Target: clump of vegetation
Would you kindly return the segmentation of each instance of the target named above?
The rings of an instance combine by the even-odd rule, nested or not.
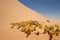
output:
[[[49,37],[49,40],[52,40],[54,33],[57,37],[59,35],[60,29],[59,31],[59,26],[58,25],[54,25],[50,26],[45,25],[44,29],[44,33],[42,34],[48,33]]]
[[[16,27],[18,28],[16,29],[20,29],[21,27],[21,32],[23,32],[28,35],[25,37],[29,37],[30,34],[31,36],[31,32],[37,31],[36,28],[38,27],[40,29],[44,29],[43,31],[45,32],[41,33],[43,34],[47,33],[49,36],[49,40],[53,40],[52,39],[55,33],[56,36],[58,36],[60,32],[59,26],[57,25],[50,25],[52,26],[45,25],[44,28],[43,27],[42,25],[44,24],[40,24],[38,21],[26,20],[28,21],[24,21],[13,23],[11,23],[12,27],[11,26],[12,29]],[[40,33],[41,32],[38,32],[34,34],[38,35],[40,34]],[[50,21],[48,20],[47,20],[48,22]]]

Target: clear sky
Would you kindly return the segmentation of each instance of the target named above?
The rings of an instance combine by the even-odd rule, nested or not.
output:
[[[60,0],[18,0],[25,5],[30,8],[43,15],[47,17],[47,18],[56,19],[60,19]]]

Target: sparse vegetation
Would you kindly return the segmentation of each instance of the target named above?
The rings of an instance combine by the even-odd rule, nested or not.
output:
[[[43,31],[45,32],[41,33],[43,34],[47,33],[49,36],[49,40],[52,40],[55,33],[56,36],[58,36],[60,32],[59,26],[57,25],[53,25],[47,26],[49,25],[44,25],[44,28],[42,25],[44,24],[40,24],[38,21],[26,20],[28,21],[24,21],[13,23],[11,23],[12,27],[11,26],[12,29],[16,27],[18,28],[16,29],[20,29],[21,27],[21,32],[23,32],[28,35],[25,37],[29,37],[30,34],[31,36],[31,32],[36,31],[37,31],[36,28],[38,27],[40,29],[45,29]],[[40,34],[40,33],[41,32],[38,32],[34,34],[38,35]],[[48,19],[47,22],[50,22]],[[53,39],[55,40],[55,38]]]

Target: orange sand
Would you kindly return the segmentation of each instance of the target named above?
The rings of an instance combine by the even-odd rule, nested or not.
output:
[[[0,40],[48,40],[48,35],[47,34],[43,35],[41,34],[38,36],[36,36],[36,35],[32,33],[32,35],[27,38],[26,37],[25,38],[26,34],[22,33],[18,30],[14,29],[10,29],[10,24],[11,22],[15,22],[19,21],[17,22],[24,20],[36,20],[40,22],[44,22],[48,19],[47,18],[43,16],[40,14],[39,14],[36,12],[28,8],[21,3],[16,0],[0,0]],[[59,22],[57,21],[50,20],[52,21],[50,22],[54,22],[52,24],[56,23],[59,24],[60,24],[60,20]],[[60,40],[59,36],[60,37],[59,35],[57,38],[57,40]]]

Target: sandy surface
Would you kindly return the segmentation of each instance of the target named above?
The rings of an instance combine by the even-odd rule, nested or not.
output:
[[[21,3],[16,0],[0,0],[0,40],[48,40],[48,35],[47,34],[43,35],[41,34],[38,36],[37,36],[32,33],[32,35],[27,38],[25,37],[26,35],[25,34],[20,32],[19,30],[13,29],[10,28],[10,24],[11,22],[15,22],[19,21],[17,22],[24,20],[36,20],[40,22],[44,22],[48,19],[47,18],[43,16],[32,10],[28,8]],[[60,20],[59,22],[51,20],[55,23],[60,24]],[[59,35],[57,38],[57,40],[60,40],[59,36],[60,37]]]

